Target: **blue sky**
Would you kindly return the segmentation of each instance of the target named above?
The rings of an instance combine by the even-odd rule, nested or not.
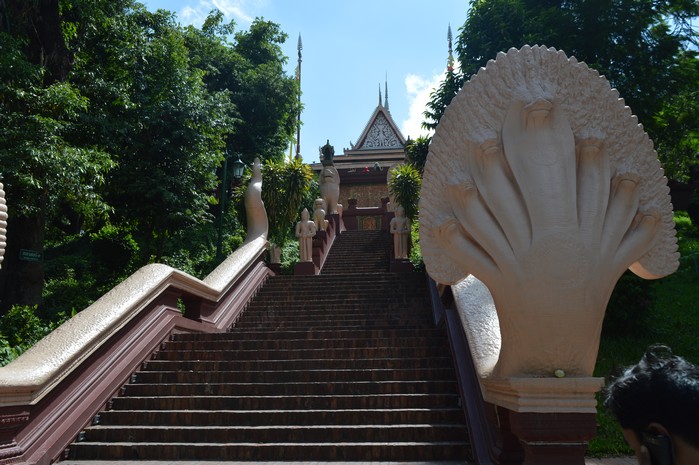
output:
[[[156,0],[141,0],[149,10],[165,9],[175,12],[180,23],[200,26],[209,11],[216,7],[225,14],[227,20],[234,19],[238,30],[247,29],[254,18],[259,17],[278,23],[289,36],[282,49],[289,59],[286,68],[288,74],[293,75],[297,62],[297,44],[299,33],[302,38],[302,101],[305,107],[302,114],[301,153],[305,161],[310,163],[318,160],[318,149],[328,138],[338,154],[352,142],[356,142],[378,102],[380,87],[383,94],[386,78],[388,83],[390,112],[405,137],[415,138],[426,132],[419,127],[427,98],[445,72],[447,60],[447,29],[450,23],[455,37],[467,16],[469,0]]]

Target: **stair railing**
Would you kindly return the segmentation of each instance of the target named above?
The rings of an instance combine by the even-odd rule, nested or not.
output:
[[[478,465],[491,465],[498,463],[496,445],[496,441],[487,418],[486,407],[484,402],[476,369],[473,362],[467,338],[458,313],[454,308],[454,300],[450,286],[443,288],[441,294],[435,281],[427,275],[430,297],[435,325],[439,327],[443,326],[447,334],[451,351],[458,383],[462,406],[466,420],[468,433],[473,455],[474,463]]]
[[[245,201],[248,219],[248,236],[243,244],[202,281],[163,264],[150,264],[140,269],[95,302],[59,327],[7,366],[0,368],[0,464],[11,463],[48,464],[60,458],[65,449],[100,410],[109,406],[110,401],[129,380],[132,373],[154,354],[171,334],[179,332],[223,332],[235,322],[257,290],[272,273],[264,262],[267,246],[267,217],[261,199],[261,177],[259,163],[256,159],[251,183],[247,188]]]

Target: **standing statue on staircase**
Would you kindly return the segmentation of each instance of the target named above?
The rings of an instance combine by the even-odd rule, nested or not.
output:
[[[317,231],[326,231],[329,224],[328,220],[325,219],[326,215],[325,203],[322,198],[319,198],[314,201],[314,207],[313,216],[314,222],[316,226]]]
[[[321,148],[322,160],[321,160],[323,167],[319,176],[319,185],[321,196],[325,202],[326,207],[326,214],[337,214],[341,213],[342,205],[338,204],[339,200],[340,182],[340,177],[333,161],[334,149],[329,142]]]
[[[398,204],[395,209],[395,216],[390,223],[390,232],[393,236],[394,248],[394,259],[408,259],[408,240],[410,236],[411,227],[409,218],[405,217],[405,211],[403,207]]]
[[[295,234],[299,241],[300,261],[305,262],[312,262],[312,240],[316,233],[316,224],[308,218],[310,217],[308,209],[304,208],[301,215],[301,220],[296,225]]]

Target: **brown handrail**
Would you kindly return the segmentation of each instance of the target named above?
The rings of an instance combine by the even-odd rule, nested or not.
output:
[[[495,443],[486,414],[485,407],[477,373],[472,359],[468,342],[457,311],[450,306],[445,309],[435,281],[427,275],[429,289],[435,325],[445,327],[452,355],[464,412],[468,427],[468,432],[472,450],[474,462],[479,465],[493,465],[497,463],[495,449]],[[444,292],[447,296],[451,295],[450,287]]]
[[[64,450],[100,410],[104,409],[136,370],[175,332],[224,332],[241,314],[251,297],[272,273],[264,262],[267,239],[259,238],[244,245],[203,281],[162,265],[150,265],[118,286],[93,305],[95,309],[77,314],[78,321],[56,331],[40,342],[44,346],[25,354],[10,365],[1,369],[0,393],[0,463],[51,463],[60,458]],[[80,339],[79,329],[93,321],[99,326],[95,336],[76,342],[70,340],[70,336]],[[40,356],[49,348],[64,346],[67,355],[57,355],[54,362],[43,363]],[[184,315],[178,307],[180,298],[185,304]],[[56,371],[56,363],[65,368]]]
[[[162,264],[152,264],[144,266],[80,313],[63,324],[7,366],[0,368],[0,464],[10,463],[47,464],[56,460],[77,435],[110,400],[148,358],[158,350],[163,341],[176,332],[224,332],[234,323],[257,290],[273,272],[263,263],[267,248],[268,220],[261,197],[262,182],[260,162],[256,157],[253,166],[253,175],[244,195],[248,230],[245,242],[203,280]],[[180,302],[185,304],[184,314],[179,310]]]

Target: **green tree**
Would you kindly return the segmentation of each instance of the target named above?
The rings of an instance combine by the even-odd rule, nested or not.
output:
[[[137,6],[115,17],[106,19],[100,37],[93,37],[91,43],[82,43],[84,57],[76,67],[75,78],[101,106],[86,121],[86,133],[92,133],[112,153],[119,164],[110,174],[106,191],[107,198],[115,210],[116,219],[137,231],[142,241],[143,262],[153,259],[159,260],[166,242],[176,231],[207,220],[210,215],[208,211],[217,182],[216,169],[220,166],[226,137],[231,129],[233,108],[227,91],[209,92],[203,81],[204,72],[191,65],[183,31],[176,23],[173,15],[163,10],[153,13]]]
[[[263,184],[262,189],[262,197],[269,220],[269,233],[270,241],[280,246],[287,240],[298,219],[298,213],[307,194],[312,187],[313,173],[308,165],[304,164],[301,160],[296,159],[288,161],[284,160],[277,161],[268,159],[262,167]]]
[[[696,86],[687,86],[676,94],[669,96],[661,102],[660,109],[653,116],[653,120],[649,130],[654,136],[657,151],[660,155],[667,176],[680,181],[687,181],[692,177],[695,181],[699,176],[699,115],[699,91]],[[699,60],[693,57],[686,57],[684,66],[690,69],[689,74],[699,75]]]
[[[450,68],[447,71],[444,78],[437,89],[430,93],[430,99],[427,104],[427,109],[423,112],[423,116],[427,119],[422,123],[422,128],[434,130],[437,126],[446,108],[463,84],[463,77]]]
[[[456,40],[456,50],[464,78],[474,74],[499,52],[529,44],[539,44],[554,47],[584,62],[604,75],[617,89],[661,150],[659,154],[667,169],[667,174],[678,179],[686,178],[690,164],[697,163],[696,156],[688,158],[689,150],[678,147],[683,139],[668,129],[674,124],[673,115],[682,114],[687,115],[696,114],[696,110],[685,108],[674,99],[681,95],[686,98],[695,92],[699,76],[696,51],[697,33],[691,26],[699,11],[699,3],[682,0],[581,0],[573,2],[562,0],[472,0],[470,12]],[[436,92],[428,106],[432,123],[438,121],[449,97]],[[696,109],[696,98],[685,102]],[[694,136],[689,146],[697,144]]]
[[[163,10],[152,14],[133,0],[98,2],[87,0],[0,1],[0,159],[10,212],[8,247],[0,278],[3,307],[16,303],[35,305],[40,301],[44,270],[41,263],[19,262],[19,249],[43,250],[48,230],[53,244],[59,245],[65,233],[96,232],[106,224],[116,224],[124,234],[132,233],[145,260],[158,259],[163,251],[175,254],[182,246],[182,231],[197,226],[202,237],[215,228],[207,228],[222,172],[223,153],[227,147],[249,162],[255,154],[267,159],[283,158],[297,104],[298,84],[283,72],[284,57],[279,46],[286,38],[277,25],[257,19],[248,31],[235,32],[233,23],[223,25],[221,12],[213,12],[200,31],[179,26],[173,14]]]
[[[283,160],[290,134],[294,132],[289,126],[294,124],[299,92],[296,80],[285,75],[283,67],[286,60],[281,51],[280,44],[286,40],[286,35],[281,32],[278,25],[260,20],[254,21],[249,30],[235,33],[235,25],[233,21],[227,24],[223,23],[223,14],[218,10],[212,10],[200,30],[190,26],[186,30],[186,38],[192,64],[204,72],[204,81],[210,92],[228,91],[233,104],[229,116],[233,122],[233,130],[227,137],[228,152],[238,154],[249,166],[258,155],[263,160]],[[274,169],[266,167],[273,179],[265,179],[264,190],[269,194],[275,182],[281,182],[277,189],[286,193],[285,181],[277,179],[277,168],[284,170],[288,168],[281,163]],[[272,236],[278,241],[282,240],[276,232],[288,218],[284,215],[270,214]],[[220,183],[227,179],[227,185],[222,187],[221,191],[230,192],[233,180],[231,162],[228,166],[229,172],[223,175],[224,164],[218,169]],[[276,204],[270,200],[267,205],[277,210]]]
[[[421,136],[414,140],[409,140],[406,144],[406,160],[415,167],[420,173],[422,175],[429,151],[429,145],[431,141],[431,137],[427,136]]]
[[[246,161],[251,157],[258,155],[266,159],[280,159],[284,157],[295,123],[295,116],[298,111],[298,83],[295,78],[284,73],[283,66],[287,60],[281,50],[281,45],[287,40],[287,34],[283,33],[278,24],[257,18],[250,27],[249,31],[243,31],[236,34],[236,52],[246,60],[247,65],[238,70],[237,75],[239,86],[231,89],[233,93],[232,98],[241,112],[241,123],[237,125],[233,139],[228,142],[238,151],[242,152]]]
[[[389,193],[394,197],[396,203],[402,206],[405,210],[406,217],[414,221],[418,214],[418,207],[420,195],[421,183],[422,182],[419,170],[413,164],[407,164],[399,165],[391,169],[391,175],[388,184]]]
[[[297,158],[292,160],[266,160],[261,167],[263,181],[261,193],[269,221],[269,241],[281,247],[292,237],[292,232],[303,208],[311,206],[304,204],[314,200],[318,195],[318,185],[314,174],[310,167]],[[245,189],[249,182],[252,173],[248,170],[243,177],[240,185],[234,192],[233,204],[237,206],[240,216],[244,218],[244,197]]]
[[[2,309],[6,310],[13,304],[34,305],[40,302],[44,271],[40,262],[28,262],[20,259],[20,249],[43,252],[46,221],[66,206],[87,216],[104,216],[108,210],[98,191],[106,173],[113,164],[108,155],[91,142],[78,140],[78,120],[88,107],[88,101],[78,88],[65,80],[69,71],[70,55],[67,51],[60,28],[58,2],[3,2],[0,6],[0,143],[0,160],[10,213],[6,259],[1,273]]]
[[[281,160],[287,147],[298,106],[298,85],[295,79],[285,74],[283,67],[287,60],[280,48],[287,38],[278,25],[272,22],[256,19],[247,31],[234,32],[235,26],[233,22],[223,24],[223,14],[218,10],[212,10],[200,31],[192,26],[187,29],[187,40],[193,64],[205,72],[204,81],[210,91],[228,90],[236,108],[234,130],[228,137],[227,146],[231,152],[240,153],[244,163],[251,164],[255,157]],[[234,41],[230,42],[228,38],[232,33]]]

